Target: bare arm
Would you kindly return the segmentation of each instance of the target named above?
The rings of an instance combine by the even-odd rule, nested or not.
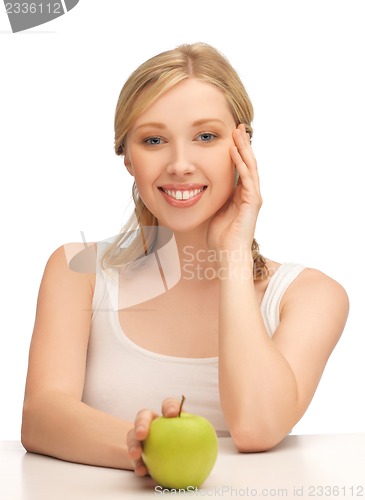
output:
[[[93,292],[93,275],[75,272],[69,269],[63,246],[50,257],[45,270],[39,293],[36,318],[31,345],[24,404],[22,430],[22,443],[28,451],[49,455],[65,460],[87,464],[129,469],[133,468],[127,449],[127,437],[129,430],[133,428],[133,423],[122,420],[88,406],[81,401],[83,389],[87,349],[89,336],[91,315],[91,304]]]
[[[283,298],[280,324],[272,339],[268,335],[264,326],[252,279],[237,280],[233,279],[221,281],[220,350],[219,378],[222,407],[234,440],[240,451],[260,451],[270,448],[282,440],[304,414],[313,396],[327,361],[342,332],[348,313],[348,302],[346,293],[340,285],[318,271],[307,269],[290,286]]]

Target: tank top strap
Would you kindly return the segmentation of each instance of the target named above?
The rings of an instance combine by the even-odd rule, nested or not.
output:
[[[272,276],[270,280],[261,303],[261,310],[265,325],[269,335],[272,336],[277,328],[280,320],[280,302],[286,290],[295,279],[305,268],[302,264],[296,263],[283,263]]]

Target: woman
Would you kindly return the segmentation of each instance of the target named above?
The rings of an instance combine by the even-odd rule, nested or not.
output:
[[[264,451],[280,442],[304,414],[314,394],[327,361],[344,328],[348,312],[348,298],[342,286],[319,271],[291,263],[281,264],[262,257],[253,235],[262,201],[256,162],[251,147],[252,105],[236,72],[221,54],[206,44],[193,44],[160,54],[140,66],[127,81],[120,94],[115,117],[115,147],[135,181],[133,192],[137,210],[119,238],[87,247],[83,252],[71,245],[61,247],[49,258],[41,284],[30,356],[23,415],[22,442],[27,450],[76,462],[135,470],[141,476],[148,472],[142,460],[142,441],[146,438],[151,420],[157,416],[161,402],[164,416],[176,416],[182,392],[187,397],[186,411],[209,417],[219,434],[230,434],[239,452]]]

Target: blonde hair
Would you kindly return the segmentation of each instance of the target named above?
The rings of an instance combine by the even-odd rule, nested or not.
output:
[[[114,125],[115,131],[115,151],[117,155],[124,155],[126,138],[129,130],[134,121],[154,102],[167,91],[182,80],[192,77],[215,86],[222,92],[226,99],[230,108],[236,124],[244,124],[247,131],[252,138],[253,107],[246,91],[237,73],[223,54],[208,44],[202,43],[180,45],[172,50],[166,51],[149,59],[137,68],[126,81],[120,93],[116,108]],[[156,239],[158,223],[157,219],[147,208],[139,196],[134,182],[132,190],[132,195],[135,205],[134,212],[125,225],[121,233],[105,252],[102,259],[103,268],[115,268],[153,251],[153,247]],[[252,243],[252,254],[254,262],[254,273],[255,279],[267,277],[267,269],[265,260],[260,254],[258,245],[255,238]],[[143,231],[144,227],[156,228],[156,231]],[[140,234],[140,238],[131,237],[132,233]],[[119,251],[124,243],[123,252]]]

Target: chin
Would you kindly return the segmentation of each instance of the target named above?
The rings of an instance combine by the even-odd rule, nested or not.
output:
[[[168,228],[170,230],[175,233],[187,233],[198,230],[202,231],[206,229],[208,224],[210,220],[205,220],[193,221],[187,217],[184,217],[184,220],[175,221],[169,220],[168,221],[159,219],[159,226]]]
[[[198,230],[203,230],[201,229],[205,226],[201,224],[173,224],[169,223],[171,224],[165,224],[162,226],[166,227],[175,233],[187,233]]]

